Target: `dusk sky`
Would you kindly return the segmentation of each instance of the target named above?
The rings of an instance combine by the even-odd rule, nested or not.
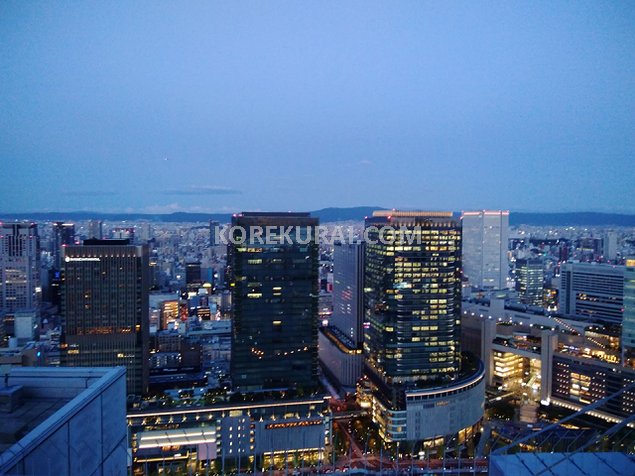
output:
[[[0,212],[91,210],[105,212],[230,212],[244,210],[313,210],[329,206],[369,206],[460,210],[489,208],[522,211],[635,211],[635,2],[427,2],[423,1],[345,2],[47,2],[1,1],[0,12]]]

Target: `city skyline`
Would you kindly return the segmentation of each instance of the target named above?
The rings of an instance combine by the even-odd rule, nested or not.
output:
[[[635,474],[635,193],[635,2],[546,2],[298,1],[58,2],[6,0],[0,3],[0,383],[0,474],[224,475],[401,474]]]
[[[282,9],[263,4],[190,4],[188,9],[177,5],[69,5],[61,9],[53,5],[6,2],[0,6],[0,64],[5,74],[0,76],[0,159],[4,166],[0,189],[3,212],[65,211],[130,212],[236,212],[246,210],[314,210],[326,206],[388,205],[403,209],[508,209],[514,211],[592,211],[635,212],[627,199],[635,173],[630,165],[635,145],[632,111],[635,104],[633,6],[627,3],[440,5],[421,3],[326,3],[318,7],[287,3]],[[402,194],[396,198],[378,183],[387,179],[398,183]]]
[[[245,467],[259,475],[278,470],[315,474],[321,470],[341,474],[349,468],[365,468],[374,474],[392,474],[396,469],[472,468],[480,474],[509,474],[514,459],[550,456],[559,464],[570,458],[634,461],[632,429],[621,427],[633,418],[635,403],[632,334],[634,252],[633,227],[615,229],[560,226],[548,229],[526,225],[508,235],[507,211],[456,212],[373,210],[363,224],[343,223],[322,227],[320,217],[298,212],[246,212],[235,215],[226,237],[213,233],[219,223],[133,221],[122,224],[94,220],[4,224],[4,247],[0,246],[0,264],[11,277],[7,297],[15,295],[15,284],[35,285],[42,305],[35,309],[26,301],[0,318],[0,363],[9,363],[2,395],[12,395],[8,418],[27,424],[23,408],[39,404],[48,391],[73,382],[62,394],[80,406],[120,378],[105,401],[121,403],[119,413],[90,404],[74,415],[52,406],[50,419],[38,413],[37,426],[0,444],[0,468],[23,467],[21,474],[40,474],[39,465],[57,446],[56,434],[42,429],[68,425],[68,452],[59,454],[56,465],[82,468],[68,474],[84,474],[84,454],[94,467],[117,467],[116,474],[161,472],[164,460],[182,470],[228,474]],[[41,273],[17,275],[14,254],[37,248]],[[507,279],[466,281],[469,260],[482,263],[483,277],[500,273]],[[119,442],[113,459],[81,433],[87,427],[106,449]],[[73,369],[68,366],[115,366],[126,365],[128,377],[94,368]],[[20,395],[24,384],[32,392],[38,376],[46,384],[25,397]],[[588,441],[588,421],[599,429]],[[97,429],[77,421],[97,422]]]

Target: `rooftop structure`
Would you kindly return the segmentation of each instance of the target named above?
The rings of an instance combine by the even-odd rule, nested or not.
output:
[[[74,475],[100,474],[125,475],[127,471],[127,440],[125,394],[126,385],[124,368],[10,368],[4,375],[0,390],[0,416],[2,423],[0,430],[0,474],[15,475],[41,475],[45,474]]]

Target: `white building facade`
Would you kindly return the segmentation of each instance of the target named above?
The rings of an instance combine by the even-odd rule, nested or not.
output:
[[[462,254],[463,274],[468,280],[471,286],[482,289],[504,289],[507,283],[508,267],[508,257],[509,211],[476,211],[462,213],[462,229],[463,243]]]

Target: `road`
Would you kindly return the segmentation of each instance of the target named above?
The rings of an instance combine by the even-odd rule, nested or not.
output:
[[[487,441],[489,441],[491,434],[491,422],[487,421],[483,423],[483,428],[484,428],[475,453],[476,457],[482,457],[484,452]]]
[[[446,459],[444,464],[443,460],[439,459],[407,461],[401,461],[398,467],[396,463],[384,458],[383,469],[379,472],[380,465],[378,457],[374,455],[366,458],[354,458],[348,463],[339,462],[335,465],[327,465],[321,466],[318,473],[318,468],[302,468],[251,473],[249,474],[262,475],[283,476],[297,474],[372,474],[392,475],[423,474],[431,472],[438,474],[456,475],[461,474],[482,474],[488,472],[488,464],[485,458],[474,459],[463,458],[460,462],[456,459]],[[476,469],[473,468],[476,463]]]

